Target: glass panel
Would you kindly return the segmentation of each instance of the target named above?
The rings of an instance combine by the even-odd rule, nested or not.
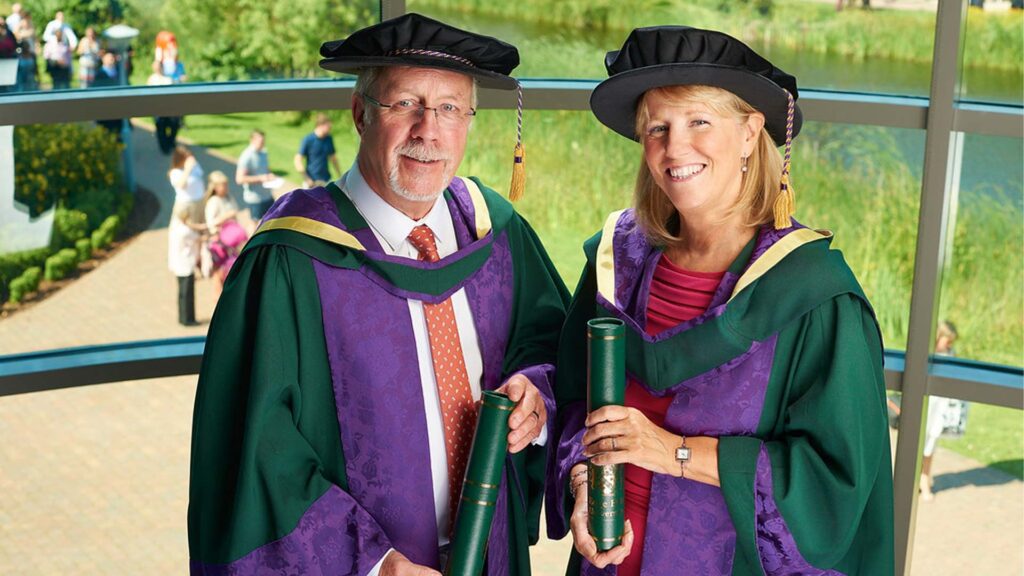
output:
[[[0,398],[0,469],[0,574],[183,574],[188,570],[188,545],[185,525],[188,497],[189,451],[196,376],[93,386]]]
[[[968,134],[959,136],[954,142],[954,161],[960,157],[960,177],[954,190],[946,268],[943,273],[939,319],[953,323],[958,335],[954,348],[956,355],[970,359],[1019,366],[1024,365],[1024,327],[1021,322],[1024,312],[1024,262],[1020,259],[1024,249],[1024,169],[1021,162],[1024,152],[1024,140],[1013,138]]]
[[[35,125],[13,128],[14,173],[0,169],[0,304],[0,355],[74,346],[204,334],[219,293],[218,277],[195,280],[196,326],[183,326],[178,323],[177,280],[169,268],[168,227],[176,197],[168,176],[173,157],[161,152],[153,118],[134,119],[130,151],[118,143],[120,120],[107,124],[111,130],[93,124]],[[241,188],[235,184],[236,161],[255,128],[266,129],[269,167],[282,183],[269,182],[276,195],[303,184],[292,163],[301,139],[314,128],[310,113],[267,113],[186,117],[178,135],[180,143],[188,143],[204,173],[192,186],[201,197],[213,172],[219,171],[228,179],[230,193],[242,211],[237,219],[245,230],[254,228]],[[355,154],[355,137],[348,111],[334,113],[337,154],[347,162]],[[123,155],[132,154],[136,194],[125,193]],[[11,157],[12,129],[0,127],[0,166]],[[176,119],[158,119],[161,127],[173,126]],[[91,253],[79,263],[78,250]]]
[[[809,122],[795,143],[793,170],[797,204],[797,218],[809,226],[832,230],[836,235],[831,247],[840,249],[858,279],[874,309],[882,330],[885,348],[905,349],[913,274],[925,134],[923,130],[901,129]]]
[[[345,2],[252,2],[242,10],[231,0],[130,0],[123,2],[80,3],[64,11],[52,13],[34,10],[38,3],[26,3],[27,17],[16,16],[12,21],[18,50],[8,56],[0,44],[0,93],[10,84],[10,91],[47,90],[57,88],[90,88],[121,85],[123,77],[132,85],[159,85],[183,82],[326,77],[333,75],[318,68],[320,43],[342,37],[379,19],[378,0],[356,0]]]
[[[1013,2],[996,0],[971,0],[967,14],[963,58],[964,65],[961,89],[961,97],[967,100],[1000,102],[1021,105],[1024,100],[1024,11],[1019,0]]]
[[[518,46],[523,64],[514,73],[520,77],[605,78],[604,53],[619,48],[630,30],[641,26],[680,24],[721,30],[744,40],[778,66],[797,77],[801,87],[917,95],[928,95],[935,22],[935,2],[900,2],[898,8],[887,2],[832,2],[757,0],[750,2],[725,2],[718,0],[673,0],[640,4],[605,0],[570,0],[554,3],[543,0],[522,0],[515,2],[493,2],[485,0],[408,0],[408,10],[429,15],[478,32],[493,35]]]
[[[1024,443],[1024,422],[1021,411],[980,404],[970,404],[965,434],[959,439],[941,438],[931,457],[922,464],[931,466],[932,498],[923,493],[918,508],[911,575],[948,576],[963,574],[981,574],[1004,575],[1019,574],[1024,563],[1024,549],[1019,545],[1024,537],[1024,484],[1022,480],[1022,447]],[[948,402],[943,406],[930,410],[935,416],[930,423],[936,424],[936,435],[941,428],[941,416],[946,415],[951,421],[956,419]],[[930,404],[946,401],[937,397],[930,399]]]
[[[836,232],[835,246],[842,249],[875,307],[888,348],[905,347],[914,246],[923,134],[917,131],[808,123],[795,145],[794,177],[800,221]],[[176,325],[176,282],[167,268],[167,230],[174,194],[168,180],[169,157],[160,152],[151,119],[136,119],[131,137],[135,177],[139,188],[127,226],[127,238],[102,263],[83,265],[74,280],[42,281],[41,292],[5,307],[8,317],[0,320],[0,337],[6,353],[198,333],[205,327],[186,328]],[[527,111],[524,120],[528,180],[526,196],[518,207],[537,229],[567,284],[574,287],[583,263],[581,243],[598,230],[609,212],[629,205],[640,152],[638,145],[606,130],[586,111]],[[19,256],[0,256],[3,291],[9,299],[11,283],[31,264],[45,269],[45,259],[53,250],[24,251],[48,244],[56,213],[58,230],[86,225],[88,234],[117,209],[116,183],[83,184],[85,177],[118,179],[116,139],[101,128],[70,125],[24,127],[15,129],[17,203],[6,200],[11,222],[0,237],[3,252],[18,251]],[[178,136],[190,144],[207,176],[216,169],[229,176],[231,192],[243,208],[242,194],[233,181],[235,162],[254,128],[265,130],[270,169],[285,180],[279,191],[303,184],[292,163],[301,138],[313,128],[310,114],[274,112],[187,117]],[[472,128],[460,174],[480,176],[486,184],[505,194],[510,179],[515,120],[513,111],[481,110]],[[348,110],[331,112],[340,168],[345,171],[356,153],[357,141]],[[197,281],[197,320],[208,322],[217,294],[216,280]],[[86,224],[69,223],[67,209],[86,211]],[[53,211],[57,189],[69,191],[63,209]],[[68,153],[46,154],[44,149],[67,145]],[[55,235],[55,242],[78,233],[73,230]],[[59,185],[62,173],[69,175],[66,186]],[[107,149],[103,163],[93,156]]]

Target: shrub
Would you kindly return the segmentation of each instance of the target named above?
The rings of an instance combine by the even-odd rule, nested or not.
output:
[[[12,280],[18,277],[28,268],[42,266],[47,258],[51,253],[51,250],[47,247],[42,248],[0,255],[0,288],[6,288]]]
[[[102,187],[77,191],[71,191],[68,196],[67,207],[86,213],[88,220],[89,230],[98,229],[104,218],[118,210],[119,192],[113,187]]]
[[[29,291],[26,286],[25,278],[19,276],[19,277],[11,281],[9,285],[9,301],[15,303],[21,302],[25,296]]]
[[[9,287],[9,301],[16,303],[21,302],[25,296],[37,290],[41,277],[41,269],[38,267],[30,267],[20,276],[11,281]]]
[[[38,125],[20,126],[14,128],[15,166],[15,199],[27,207],[31,216],[35,217],[56,204],[75,207],[70,197],[80,190],[120,190],[122,186],[120,163],[121,146],[114,136],[103,128],[82,124]],[[104,212],[109,215],[117,207],[112,203]]]
[[[90,259],[92,254],[92,250],[91,239],[87,238],[81,238],[75,242],[75,249],[77,253],[79,263],[84,262]]]
[[[64,278],[77,267],[78,261],[78,254],[76,250],[68,248],[62,250],[46,259],[44,277],[48,280],[52,281]]]
[[[112,240],[120,232],[122,221],[122,219],[119,215],[115,214],[107,217],[101,224],[99,229],[102,230],[108,231]]]
[[[86,237],[92,228],[85,213],[77,210],[58,208],[54,215],[51,246],[56,249],[73,246],[78,240]]]
[[[93,251],[102,249],[108,246],[113,239],[112,234],[107,230],[101,228],[92,232],[90,239]]]
[[[36,265],[25,270],[21,277],[26,281],[29,291],[36,291],[42,278],[42,269]]]

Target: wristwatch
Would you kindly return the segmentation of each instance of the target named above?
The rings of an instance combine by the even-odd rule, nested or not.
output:
[[[681,476],[685,477],[685,467],[691,459],[692,453],[690,448],[686,446],[686,436],[682,437],[681,445],[675,449],[675,458],[680,466]]]

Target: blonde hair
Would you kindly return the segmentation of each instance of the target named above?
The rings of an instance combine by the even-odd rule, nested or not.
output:
[[[221,184],[228,184],[229,181],[226,175],[222,171],[216,170],[210,173],[208,177],[208,182],[204,198],[204,205],[216,192],[217,186]]]
[[[780,193],[782,158],[771,137],[762,126],[753,152],[747,160],[747,171],[743,176],[740,195],[726,215],[726,219],[737,213],[743,213],[745,225],[753,227],[773,221],[773,204]],[[655,246],[672,247],[680,244],[678,212],[666,194],[656,184],[644,158],[641,157],[634,192],[634,205],[637,222],[650,243]],[[636,127],[638,138],[642,138],[645,127],[650,118],[646,100],[648,95],[656,93],[674,104],[698,102],[707,106],[716,114],[745,122],[751,114],[758,111],[740,97],[724,89],[703,85],[678,85],[655,88],[645,93],[637,106]]]

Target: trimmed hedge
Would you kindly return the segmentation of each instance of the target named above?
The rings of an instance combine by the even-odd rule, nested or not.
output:
[[[37,290],[38,288],[42,273],[40,267],[30,267],[19,277],[11,281],[9,288],[11,302],[19,302],[23,300],[25,296]]]
[[[80,264],[90,259],[92,255],[92,247],[90,238],[81,238],[75,242],[75,249],[78,255],[78,260]]]
[[[78,252],[74,249],[66,248],[53,255],[46,259],[44,276],[46,280],[53,281],[63,279],[77,268],[78,262]]]

